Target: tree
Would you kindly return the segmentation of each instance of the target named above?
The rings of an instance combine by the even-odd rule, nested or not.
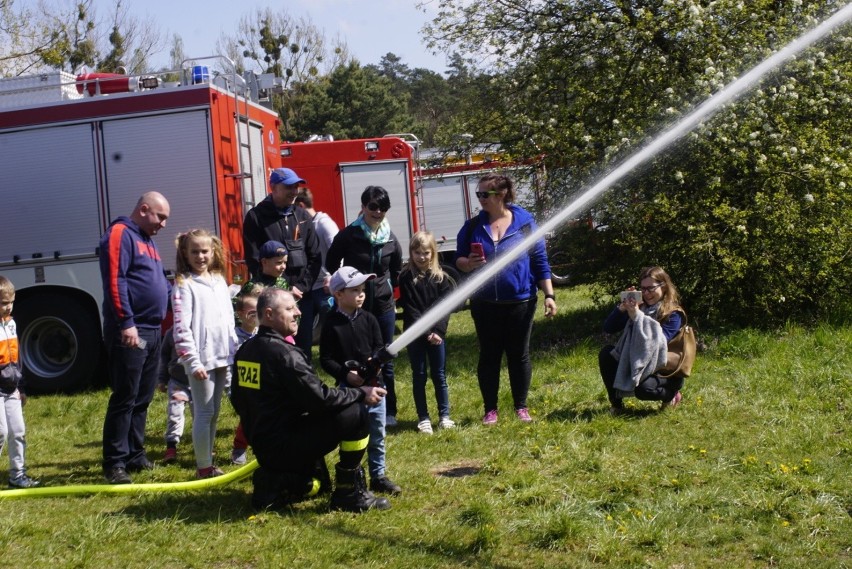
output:
[[[848,27],[768,79],[759,89],[726,108],[686,140],[607,194],[594,211],[597,231],[576,227],[567,232],[576,240],[579,231],[584,241],[571,243],[581,277],[599,283],[607,294],[633,281],[641,265],[662,264],[676,277],[693,313],[710,322],[768,323],[826,315],[847,301],[852,249],[849,154],[852,142]],[[476,57],[495,73],[489,107],[472,113],[480,125],[490,115],[493,131],[518,153],[529,155],[543,149],[552,176],[546,194],[566,198],[659,133],[663,127],[841,5],[838,1],[673,2],[666,0],[616,2],[544,0],[493,3],[440,0],[439,14],[427,31],[434,45],[452,46]]]
[[[330,134],[337,138],[358,138],[378,136],[384,133],[408,131],[413,121],[406,111],[407,98],[394,95],[390,79],[377,75],[375,70],[363,67],[355,60],[337,68],[319,82],[303,86],[304,90],[301,94],[306,102],[304,111],[294,126],[297,133],[303,138],[311,134]]]
[[[35,10],[14,10],[13,0],[0,0],[0,38],[8,48],[0,48],[0,72],[7,74],[18,74],[28,71],[50,68],[72,71],[83,65],[93,70],[112,72],[121,69],[128,74],[139,74],[148,70],[148,58],[163,45],[159,29],[151,18],[141,19],[130,15],[126,5],[116,0],[107,20],[99,19],[93,7],[93,0],[81,0],[73,3],[56,0],[40,0]]]
[[[286,12],[274,12],[269,8],[256,11],[241,18],[236,34],[222,36],[217,43],[219,53],[227,55],[236,63],[239,70],[251,70],[263,73],[272,73],[283,79],[284,87],[293,90],[286,94],[273,96],[273,106],[282,118],[281,134],[285,140],[293,136],[292,122],[299,120],[304,101],[299,98],[299,93],[310,89],[309,84],[349,59],[348,50],[344,42],[337,37],[330,41],[325,36],[308,18],[295,19]]]
[[[44,66],[59,66],[64,60],[62,53],[65,46],[63,33],[52,26],[50,18],[46,16],[44,5],[40,4],[34,9],[16,6],[14,0],[0,0],[0,76],[16,76]]]

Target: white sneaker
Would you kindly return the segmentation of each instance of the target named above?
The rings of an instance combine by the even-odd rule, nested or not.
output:
[[[456,423],[447,416],[444,417],[441,417],[438,426],[442,429],[451,429],[455,427]]]
[[[433,432],[431,421],[428,419],[424,419],[417,424],[417,428],[419,432],[430,435],[434,433]]]
[[[395,416],[391,415],[387,415],[386,418],[386,426],[389,427],[393,427],[397,426],[397,421]]]

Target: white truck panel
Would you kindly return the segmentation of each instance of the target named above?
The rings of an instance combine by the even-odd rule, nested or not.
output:
[[[98,257],[93,257],[92,259],[58,264],[24,264],[14,267],[2,268],[2,274],[13,282],[17,293],[32,288],[46,285],[67,287],[86,291],[94,299],[100,311],[103,298]]]
[[[268,185],[263,153],[264,145],[262,125],[240,121],[241,151],[241,156],[244,172],[251,175],[242,180],[244,211],[247,211],[266,197]]]
[[[23,260],[32,259],[34,254],[50,260],[57,251],[62,256],[88,254],[94,257],[101,231],[98,206],[96,161],[94,157],[92,129],[90,124],[74,125],[0,133],[0,154],[3,164],[3,173],[1,182],[3,209],[6,213],[0,228],[0,264],[11,262],[16,254]]]
[[[424,179],[422,183],[425,218],[424,228],[434,234],[439,246],[439,251],[454,251],[456,247],[456,239],[458,232],[469,216],[464,199],[464,175],[446,175],[439,178],[429,179]]]
[[[408,181],[408,169],[409,165],[407,160],[386,160],[382,161],[340,164],[341,180],[344,197],[346,224],[350,224],[361,212],[361,195],[368,186],[381,186],[389,193],[391,207],[386,216],[391,229],[400,241],[404,259],[408,258],[408,246],[413,229],[410,198],[411,192]]]
[[[218,233],[211,136],[207,111],[202,109],[150,116],[134,117],[105,121],[102,128],[103,145],[105,150],[104,165],[108,199],[107,210],[110,221],[121,215],[129,215],[140,195],[149,190],[159,191],[169,200],[171,212],[167,225],[154,239],[159,249],[165,269],[174,271],[175,265],[175,238],[177,234],[192,228],[203,228]]]
[[[0,109],[15,108],[42,103],[53,103],[66,100],[80,99],[84,96],[76,91],[76,76],[70,73],[62,71],[53,71],[36,75],[32,75],[0,79]]]

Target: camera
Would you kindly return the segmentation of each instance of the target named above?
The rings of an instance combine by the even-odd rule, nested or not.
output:
[[[629,298],[633,298],[637,304],[642,302],[642,295],[641,291],[622,291],[620,294],[621,301],[623,302]]]

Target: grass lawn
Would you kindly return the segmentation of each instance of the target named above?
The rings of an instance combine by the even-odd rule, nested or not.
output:
[[[246,480],[208,491],[0,500],[0,565],[12,567],[387,567],[396,569],[434,567],[673,567],[852,567],[852,496],[849,425],[852,418],[852,327],[787,328],[770,334],[747,330],[719,336],[698,332],[707,345],[685,387],[683,405],[660,413],[657,405],[630,400],[630,414],[611,418],[597,370],[597,353],[606,338],[599,331],[605,314],[593,306],[587,289],[559,289],[560,316],[551,320],[537,319],[533,339],[533,382],[529,402],[534,422],[528,425],[515,420],[504,371],[498,425],[481,426],[482,405],[475,376],[477,345],[468,311],[453,315],[448,342],[448,370],[452,416],[459,428],[428,436],[417,433],[407,355],[396,359],[400,426],[389,433],[388,474],[405,489],[390,511],[361,514],[328,513],[325,498],[300,503],[287,512],[254,514],[249,507],[250,483]],[[29,472],[50,486],[101,483],[100,436],[108,392],[104,390],[71,396],[32,397],[26,407]],[[189,438],[181,445],[181,463],[134,475],[134,483],[190,481],[195,473]],[[148,418],[149,458],[159,461],[164,452],[165,396],[158,393]],[[227,402],[219,422],[218,456],[227,457],[236,420]],[[435,420],[435,397],[426,388]]]

